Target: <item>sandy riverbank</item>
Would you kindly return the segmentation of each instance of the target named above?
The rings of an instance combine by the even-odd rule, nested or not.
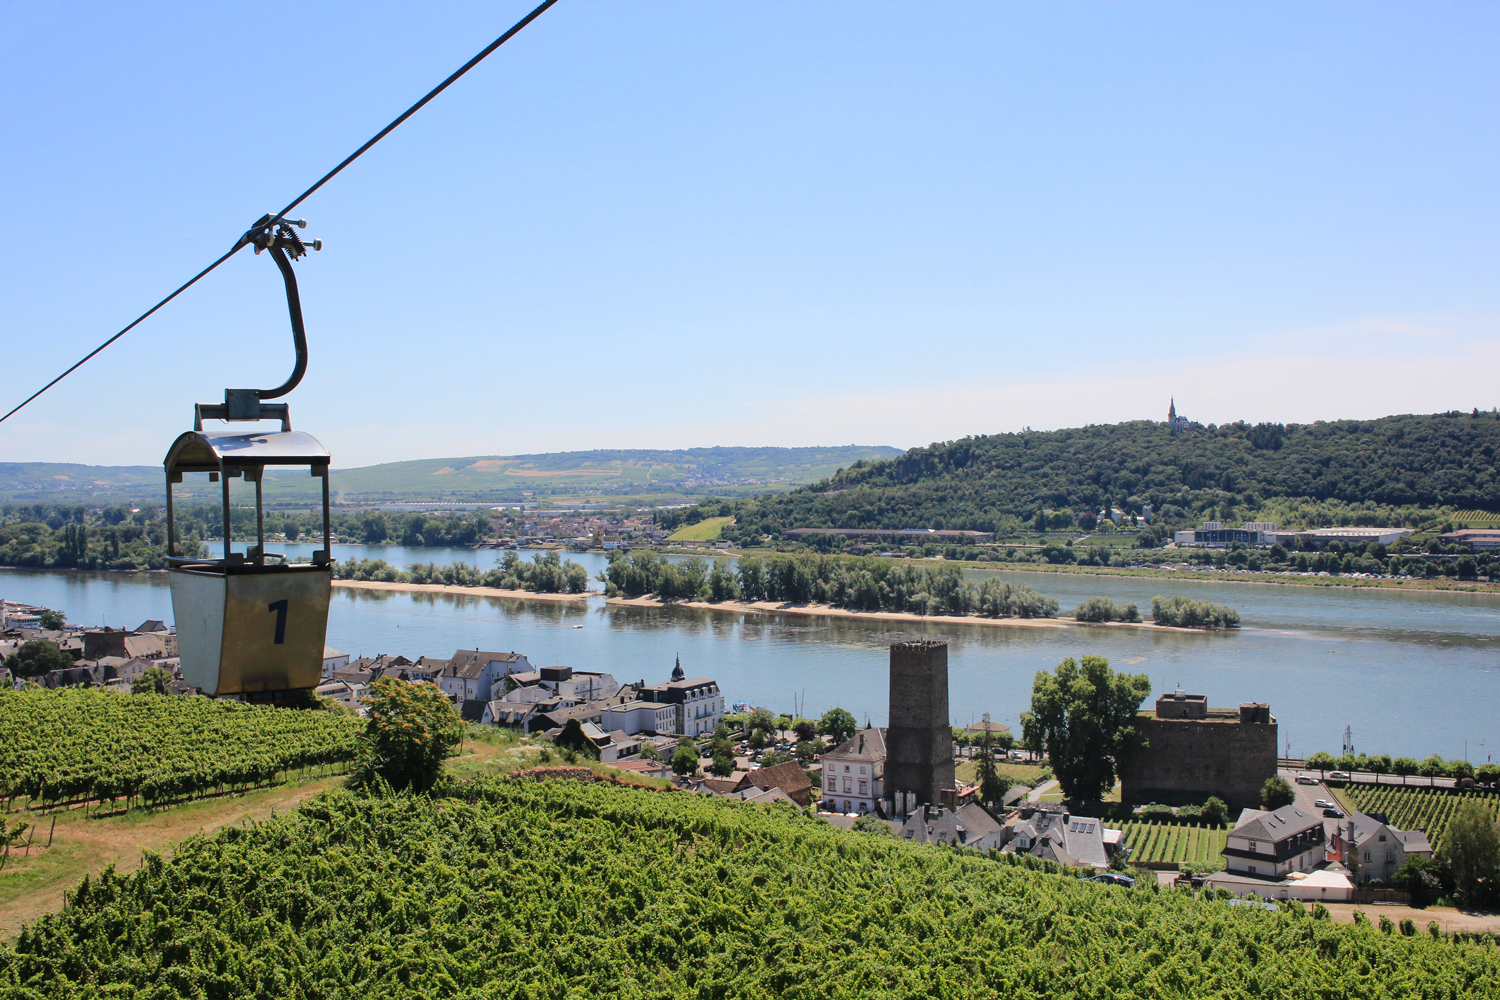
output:
[[[472,587],[449,585],[370,581],[333,580],[333,587],[372,590],[434,593],[560,602],[581,602],[590,596],[594,596],[598,592],[589,592],[582,594],[541,593],[476,586]]]
[[[1201,634],[1206,631],[1233,632],[1238,629],[1209,630],[1158,626],[1149,622],[1133,623],[1082,623],[1069,618],[992,618],[975,616],[931,615],[924,616],[908,612],[883,611],[877,612],[858,611],[821,604],[793,604],[778,602],[705,601],[665,602],[653,596],[647,595],[633,598],[611,597],[605,602],[611,605],[637,607],[675,607],[727,612],[831,617],[933,624],[975,625],[996,627],[1053,629],[1066,628],[1117,629],[1140,629]]]

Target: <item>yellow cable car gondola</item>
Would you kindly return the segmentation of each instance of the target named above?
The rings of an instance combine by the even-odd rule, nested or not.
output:
[[[320,682],[332,579],[329,483],[330,453],[311,435],[291,430],[288,404],[263,402],[288,394],[301,380],[307,365],[307,347],[296,281],[288,256],[298,259],[309,249],[292,228],[306,223],[265,216],[241,240],[271,254],[284,278],[296,352],[296,365],[290,378],[275,390],[226,389],[224,404],[196,404],[194,429],[179,436],[166,455],[169,576],[183,680],[210,695],[240,696],[252,700],[287,700]],[[304,467],[321,480],[322,544],[309,563],[298,564],[265,550],[263,479],[267,469]],[[198,553],[180,553],[172,490],[187,473],[208,473],[210,481],[221,482],[223,543],[222,558],[198,558]],[[244,552],[234,552],[230,483],[236,478],[255,485],[256,544]],[[235,421],[280,420],[280,432],[205,432],[204,419]]]

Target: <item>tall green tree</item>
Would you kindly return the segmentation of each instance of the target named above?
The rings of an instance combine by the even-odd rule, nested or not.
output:
[[[52,643],[42,639],[33,639],[24,643],[4,661],[4,665],[16,678],[37,677],[52,671],[73,666],[75,661],[72,656]]]
[[[45,609],[39,614],[39,625],[43,630],[54,631],[63,629],[66,623],[65,613],[59,610]]]
[[[1034,753],[1045,753],[1066,797],[1079,801],[1100,801],[1113,786],[1119,769],[1146,741],[1133,724],[1138,708],[1152,690],[1148,676],[1113,672],[1105,658],[1086,655],[1080,662],[1069,656],[1053,672],[1039,671],[1034,680],[1030,712],[1022,713],[1023,744]]]
[[[363,753],[356,771],[356,783],[364,783],[379,775],[395,789],[412,788],[420,791],[431,788],[440,775],[443,762],[461,742],[462,723],[451,702],[435,685],[428,682],[412,683],[384,676],[373,682],[364,701],[368,709]]]
[[[1280,776],[1274,775],[1266,779],[1261,790],[1261,800],[1262,808],[1268,810],[1275,810],[1294,803],[1296,798],[1295,792],[1290,783]]]
[[[999,773],[993,754],[993,740],[989,729],[990,715],[987,711],[981,716],[985,727],[980,740],[980,756],[976,765],[976,776],[978,780],[980,800],[992,804],[1001,802],[1011,786],[1010,780]]]
[[[1479,800],[1468,799],[1461,804],[1446,828],[1436,859],[1448,865],[1460,903],[1468,908],[1496,902],[1496,883],[1500,876],[1500,834],[1486,804]]]
[[[853,736],[859,726],[853,715],[841,707],[836,707],[825,712],[818,723],[818,732],[828,738],[832,746],[836,746]]]
[[[147,694],[166,695],[170,692],[168,686],[172,680],[172,674],[160,666],[150,666],[131,684],[131,694]]]

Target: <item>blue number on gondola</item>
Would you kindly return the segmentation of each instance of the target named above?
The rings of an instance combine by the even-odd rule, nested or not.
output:
[[[285,598],[269,605],[268,612],[275,612],[277,616],[275,625],[274,644],[284,644],[286,622],[288,607],[288,602]]]

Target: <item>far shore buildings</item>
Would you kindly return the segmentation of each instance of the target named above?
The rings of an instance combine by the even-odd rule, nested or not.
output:
[[[1286,548],[1318,549],[1335,542],[1342,544],[1375,544],[1390,545],[1412,533],[1412,529],[1393,527],[1363,527],[1353,526],[1292,530],[1282,530],[1276,522],[1244,522],[1238,527],[1215,521],[1204,521],[1199,528],[1178,530],[1173,535],[1177,547],[1224,548],[1237,544],[1265,547],[1279,544]],[[1500,546],[1500,532],[1496,532],[1496,546]]]

